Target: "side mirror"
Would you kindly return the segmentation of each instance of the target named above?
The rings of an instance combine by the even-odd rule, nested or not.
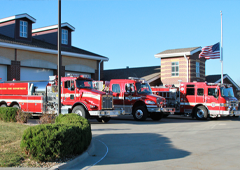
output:
[[[218,98],[218,89],[216,88],[215,90],[214,97],[217,98]]]
[[[131,93],[132,91],[130,84],[126,84],[125,87],[126,94],[127,93]]]

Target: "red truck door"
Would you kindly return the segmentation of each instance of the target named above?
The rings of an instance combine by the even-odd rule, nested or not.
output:
[[[198,104],[202,103],[203,105],[205,102],[205,95],[204,91],[205,93],[204,86],[202,84],[198,84],[196,88],[196,103]]]
[[[194,84],[187,84],[186,87],[186,91],[184,103],[184,112],[187,113],[191,113],[193,108],[196,104],[196,89]]]
[[[220,105],[218,99],[220,98],[217,96],[215,96],[215,93],[216,87],[207,87],[206,90],[206,100],[205,98],[206,105],[208,108],[210,113],[214,113],[213,112],[216,114],[219,114],[220,110]]]
[[[62,97],[63,95],[63,100],[64,104],[69,105],[73,105],[75,102],[75,89],[74,80],[67,80],[63,82],[64,87],[63,88]]]
[[[124,94],[124,99],[123,103],[124,105],[124,109],[126,113],[131,114],[132,112],[132,108],[133,104],[137,101],[135,100],[138,100],[138,96],[135,90],[136,90],[134,83],[126,83],[124,86],[124,90],[123,88]]]
[[[123,108],[123,101],[124,97],[123,93],[124,94],[122,90],[121,91],[121,87],[119,83],[113,83],[115,84],[111,84],[111,89],[114,100],[113,101],[114,106],[116,109],[120,109]]]

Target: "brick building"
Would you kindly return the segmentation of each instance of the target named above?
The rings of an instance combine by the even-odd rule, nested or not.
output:
[[[0,19],[0,78],[5,81],[14,79],[19,80],[48,80],[49,76],[57,74],[57,63],[58,59],[57,40],[58,25],[54,25],[35,29],[32,29],[32,26],[37,20],[28,14],[20,14],[9,17]],[[99,75],[103,76],[103,66],[104,61],[108,61],[108,58],[76,47],[72,46],[72,33],[76,29],[68,23],[61,23],[62,33],[62,44],[61,51],[62,57],[62,77],[69,73],[86,75],[94,79],[99,79]]]
[[[194,82],[192,81],[204,82],[205,80],[205,64],[206,60],[203,58],[199,59],[199,54],[201,51],[201,47],[194,47],[190,48],[186,48],[176,49],[166,50],[155,55],[156,58],[160,58],[161,60],[161,80],[163,84],[163,85],[168,84],[174,84],[177,86],[179,83],[179,81],[186,82]]]

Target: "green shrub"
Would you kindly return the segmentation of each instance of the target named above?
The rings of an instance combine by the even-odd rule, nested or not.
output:
[[[90,144],[92,137],[91,128],[90,124],[88,120],[74,113],[70,113],[68,114],[62,114],[56,117],[55,122],[56,123],[60,123],[69,124],[73,125],[78,126],[82,129],[83,133],[83,139],[85,144],[86,142],[87,146]]]
[[[2,120],[6,122],[16,122],[16,117],[18,109],[17,108],[9,107],[0,107],[0,120]]]
[[[33,159],[41,161],[49,161],[57,159],[55,158],[60,158],[73,155],[80,154],[85,150],[86,150],[90,143],[92,138],[91,129],[89,122],[85,119],[75,114],[68,114],[64,115],[61,115],[56,118],[56,124],[43,124],[35,126],[32,126],[25,130],[23,136],[22,135],[21,147],[27,154],[31,155]],[[72,119],[75,118],[75,120]]]

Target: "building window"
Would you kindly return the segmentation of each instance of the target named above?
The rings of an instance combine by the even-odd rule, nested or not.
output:
[[[62,29],[62,44],[66,44],[67,46],[68,42],[68,30]]]
[[[172,62],[172,66],[171,64],[172,70],[172,76],[179,76],[179,62]]]
[[[196,62],[196,77],[200,77],[200,63],[198,62]]]
[[[28,23],[27,21],[20,21],[20,37],[28,38],[27,37]]]

